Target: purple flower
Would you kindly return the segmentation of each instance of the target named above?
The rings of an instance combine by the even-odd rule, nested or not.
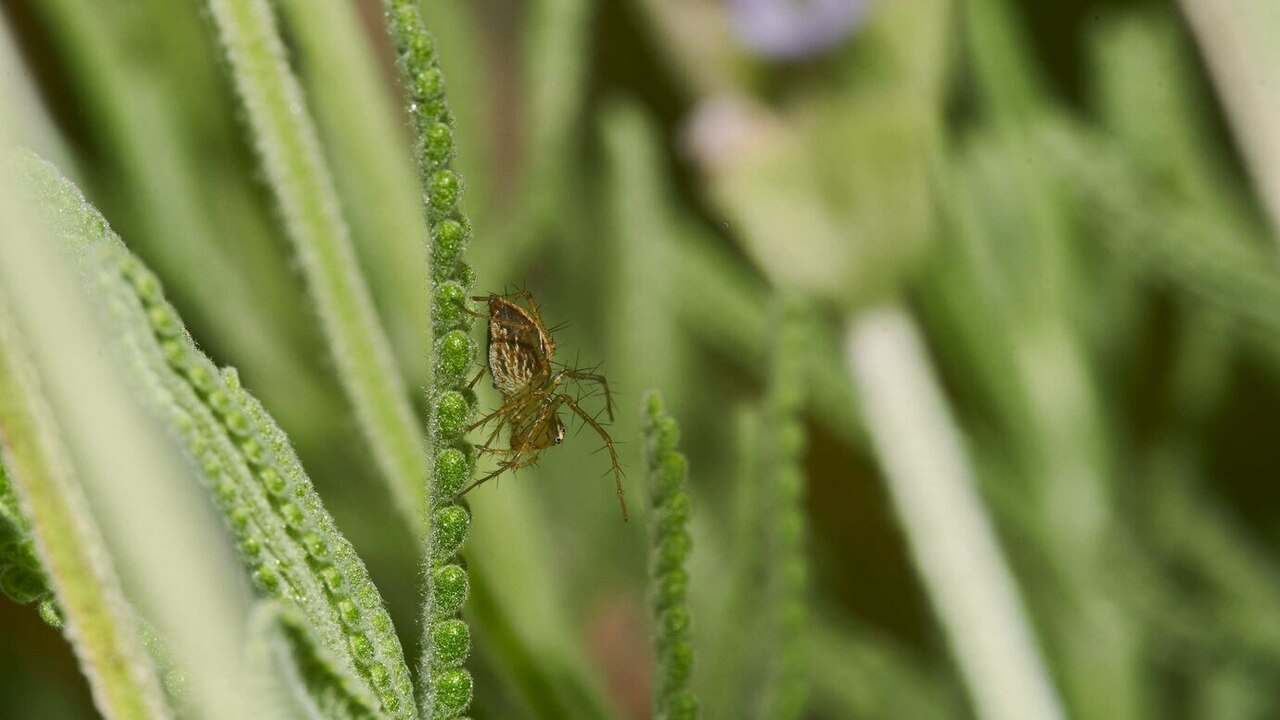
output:
[[[865,0],[728,0],[734,29],[744,44],[757,53],[768,57],[782,59],[800,59],[817,55],[845,39],[854,28],[868,6]]]

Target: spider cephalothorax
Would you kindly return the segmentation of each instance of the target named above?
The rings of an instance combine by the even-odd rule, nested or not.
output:
[[[603,391],[609,418],[613,416],[612,401],[607,382],[603,376],[592,372],[553,365],[556,343],[540,316],[536,303],[527,290],[508,296],[496,294],[472,299],[487,301],[488,346],[487,363],[472,385],[487,371],[503,397],[503,405],[469,427],[468,431],[497,421],[486,441],[476,447],[483,453],[498,456],[501,461],[497,469],[468,486],[463,493],[507,471],[529,466],[536,462],[541,451],[563,441],[566,428],[558,415],[562,407],[567,407],[600,435],[610,455],[619,500],[625,520],[627,515],[621,482],[622,474],[612,439],[595,418],[582,409],[577,399],[565,391],[566,382],[597,382]],[[508,429],[510,447],[502,448],[494,445],[503,427]],[[523,299],[527,307],[517,304],[516,298]]]

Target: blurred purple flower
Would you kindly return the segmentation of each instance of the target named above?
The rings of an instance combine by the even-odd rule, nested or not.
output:
[[[800,59],[814,56],[837,44],[849,35],[867,8],[867,0],[728,0],[734,28],[743,43],[755,52],[768,57],[782,59]]]

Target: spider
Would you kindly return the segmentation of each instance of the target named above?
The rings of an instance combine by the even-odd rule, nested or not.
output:
[[[497,421],[484,443],[477,446],[478,451],[500,457],[500,467],[461,490],[460,496],[509,470],[513,471],[534,464],[543,450],[561,443],[565,435],[565,426],[560,417],[561,407],[567,407],[600,435],[610,456],[617,494],[625,521],[628,516],[622,489],[622,472],[612,439],[597,420],[580,406],[579,401],[562,389],[567,380],[597,382],[603,391],[609,420],[613,420],[613,404],[606,377],[592,372],[552,364],[556,349],[554,339],[542,320],[532,294],[526,290],[509,295],[476,296],[472,300],[487,302],[489,315],[467,311],[488,321],[488,361],[468,386],[473,386],[488,371],[494,386],[503,396],[504,404],[465,429],[469,432]],[[504,426],[509,429],[509,449],[493,445]],[[527,307],[519,305],[515,299],[522,299]]]

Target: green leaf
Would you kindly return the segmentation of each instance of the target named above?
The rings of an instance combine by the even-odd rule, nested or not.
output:
[[[210,0],[209,7],[228,55],[236,88],[246,109],[253,139],[296,251],[339,370],[339,374],[365,438],[410,529],[420,530],[425,504],[421,483],[429,464],[404,382],[396,367],[388,341],[374,311],[371,296],[360,271],[334,185],[300,87],[285,60],[284,48],[267,0]]]
[[[296,610],[275,601],[261,601],[253,612],[250,646],[253,663],[274,669],[262,675],[283,680],[278,686],[267,690],[287,710],[288,716],[300,720],[378,720],[386,716],[373,709],[377,701],[363,689],[357,679],[345,673],[340,666],[316,639],[304,619]]]
[[[241,386],[234,368],[219,370],[195,345],[155,277],[110,230],[105,220],[54,167],[29,154],[17,162],[24,180],[39,198],[58,235],[75,253],[109,313],[115,334],[131,361],[140,385],[148,390],[146,401],[156,409],[185,447],[236,540],[241,557],[261,593],[296,607],[345,673],[359,678],[366,691],[379,700],[383,710],[398,718],[414,718],[413,690],[399,641],[378,592],[348,541],[338,532],[284,434],[253,395]]]
[[[52,592],[35,553],[34,542],[27,523],[22,516],[2,457],[0,457],[0,591],[20,604],[39,603],[51,598]]]

